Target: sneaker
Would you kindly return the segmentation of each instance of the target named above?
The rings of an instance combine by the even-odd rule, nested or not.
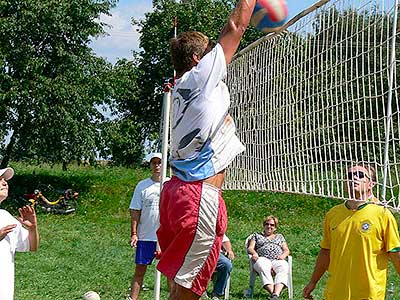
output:
[[[216,296],[212,297],[212,300],[218,300],[220,299]]]
[[[273,293],[272,295],[271,293],[271,297],[270,295],[269,300],[281,300],[281,298],[277,295]]]
[[[150,289],[144,285],[142,285],[141,290],[144,291],[149,291]]]

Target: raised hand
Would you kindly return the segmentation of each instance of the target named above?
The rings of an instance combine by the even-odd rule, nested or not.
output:
[[[36,214],[33,206],[25,206],[21,208],[19,208],[20,217],[18,217],[19,222],[29,231],[29,239],[30,251],[37,251],[39,246],[39,235],[37,225],[37,221]]]
[[[18,219],[22,225],[23,224],[28,230],[31,229],[35,229],[37,226],[37,220],[35,211],[33,207],[28,205],[21,208],[19,208],[20,217],[18,217]]]

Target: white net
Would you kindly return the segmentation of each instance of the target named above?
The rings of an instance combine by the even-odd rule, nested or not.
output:
[[[242,51],[230,65],[227,81],[232,97],[231,113],[236,123],[240,139],[246,146],[246,152],[239,156],[229,168],[225,185],[225,189],[293,192],[346,199],[345,186],[347,168],[358,161],[368,163],[376,168],[378,183],[375,194],[389,206],[399,210],[400,140],[399,75],[396,71],[400,63],[400,31],[397,24],[398,1],[337,0],[333,1],[321,1],[289,22],[287,30],[264,38]]]

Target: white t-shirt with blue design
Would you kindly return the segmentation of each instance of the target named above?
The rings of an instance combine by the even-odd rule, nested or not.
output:
[[[202,180],[212,176],[226,168],[238,154],[245,150],[235,133],[236,129],[233,119],[229,116],[230,96],[226,84],[222,81],[227,75],[225,56],[221,45],[217,44],[214,49],[204,56],[197,65],[177,80],[172,94],[173,100],[173,123],[171,139],[171,151],[170,162],[173,174],[185,181],[193,181]]]

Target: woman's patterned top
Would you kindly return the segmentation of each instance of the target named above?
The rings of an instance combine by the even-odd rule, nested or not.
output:
[[[287,242],[282,234],[275,234],[275,235],[272,239],[265,237],[263,233],[254,233],[250,240],[254,240],[255,242],[255,250],[260,257],[265,257],[269,259],[276,259],[281,255],[283,254],[283,250],[282,245]]]

